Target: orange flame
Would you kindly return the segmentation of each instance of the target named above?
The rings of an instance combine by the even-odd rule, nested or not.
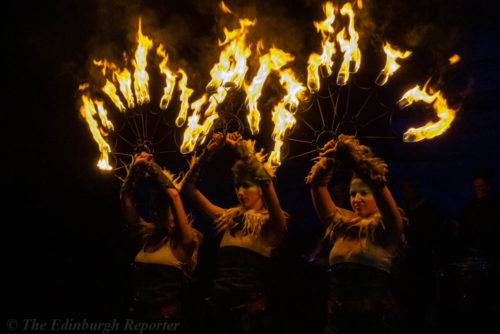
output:
[[[167,65],[168,61],[168,56],[166,53],[164,46],[161,43],[157,49],[157,54],[163,58],[159,65],[161,73],[165,75],[165,86],[163,95],[160,101],[160,108],[164,110],[168,108],[174,89],[176,78],[175,74],[169,69]]]
[[[293,110],[297,108],[300,100],[304,98],[304,93],[306,89],[296,78],[292,70],[288,69],[280,72],[281,76],[280,83],[286,88],[287,93],[279,104],[274,109],[272,115],[272,119],[275,125],[272,133],[275,143],[273,150],[269,155],[268,162],[271,166],[276,167],[281,164],[281,149],[283,145],[283,141],[287,131],[295,125],[296,121],[292,113],[287,110],[291,109]]]
[[[219,46],[226,46],[220,55],[218,63],[214,66],[210,72],[212,78],[211,82],[207,85],[207,92],[215,93],[221,85],[227,87],[240,87],[248,68],[247,65],[247,59],[251,53],[251,49],[246,44],[246,36],[248,32],[248,27],[254,26],[256,24],[256,20],[252,21],[247,19],[239,19],[240,29],[236,29],[231,31],[224,27],[225,41],[219,41]]]
[[[187,87],[187,81],[188,79],[186,73],[181,69],[179,69],[179,74],[181,75],[181,79],[179,81],[179,87],[181,91],[180,99],[181,103],[181,108],[179,112],[175,122],[177,127],[181,127],[184,124],[187,117],[187,112],[189,108],[189,104],[188,99],[193,94],[193,89]]]
[[[135,54],[135,58],[132,62],[135,68],[134,77],[134,88],[137,101],[138,104],[141,105],[150,101],[148,86],[149,76],[146,70],[147,62],[147,56],[148,52],[153,46],[153,41],[146,36],[142,34],[141,22],[141,18],[139,18],[139,28],[137,36],[138,46]]]
[[[435,111],[440,121],[434,123],[432,122],[427,123],[425,126],[418,128],[411,128],[404,133],[403,140],[406,142],[415,142],[420,141],[426,139],[430,139],[440,135],[446,131],[450,126],[455,117],[457,111],[452,109],[448,107],[446,99],[445,100],[438,90],[433,107]]]
[[[292,114],[286,109],[284,101],[281,101],[274,109],[272,115],[272,119],[275,125],[273,132],[273,138],[275,139],[275,143],[274,148],[270,155],[268,159],[268,163],[272,166],[276,167],[281,164],[281,148],[283,144],[283,139],[285,135],[287,130],[293,127],[296,121]]]
[[[249,112],[247,116],[248,121],[252,134],[255,134],[259,132],[260,115],[257,104],[258,100],[260,97],[263,86],[268,76],[272,70],[278,70],[288,62],[293,61],[294,57],[287,53],[279,49],[272,47],[269,52],[259,58],[260,66],[258,72],[249,86],[245,88],[247,95],[246,102]]]
[[[134,108],[135,104],[134,97],[131,88],[131,75],[129,71],[125,68],[120,71],[116,65],[105,60],[94,60],[95,65],[103,67],[102,71],[104,76],[106,75],[106,71],[109,67],[110,71],[111,69],[113,81],[118,81],[120,88],[120,90],[127,102],[128,108]],[[113,102],[122,113],[127,109],[125,107],[116,93],[116,89],[113,84],[107,80],[106,84],[103,88],[103,91],[110,97]]]
[[[225,41],[219,41],[219,46],[225,46],[220,55],[218,64],[217,62],[210,72],[212,79],[206,88],[207,92],[214,94],[210,98],[210,103],[204,113],[205,119],[202,125],[198,124],[199,117],[195,122],[194,118],[188,120],[188,126],[185,131],[183,143],[181,145],[181,152],[185,154],[191,152],[200,137],[203,143],[213,123],[219,117],[216,112],[217,106],[223,102],[227,96],[227,92],[226,88],[235,88],[241,86],[248,68],[247,65],[247,59],[251,54],[251,49],[246,43],[246,36],[248,32],[248,28],[256,24],[256,20],[239,19],[240,28],[230,31],[224,27]]]
[[[385,66],[379,74],[376,80],[376,84],[380,86],[384,85],[388,81],[389,77],[393,75],[401,66],[395,62],[399,58],[404,59],[410,56],[412,52],[410,51],[404,51],[404,53],[395,49],[387,42],[386,42],[383,47],[387,57]]]
[[[361,55],[358,45],[359,35],[355,30],[354,25],[354,12],[350,3],[346,2],[340,11],[341,15],[349,15],[349,21],[348,30],[350,38],[349,40],[344,39],[345,29],[344,27],[338,35],[337,33],[337,41],[339,42],[341,50],[344,54],[344,58],[337,76],[337,85],[345,85],[349,78],[349,73],[355,73],[360,69]]]
[[[93,102],[89,97],[84,94],[82,97],[82,105],[80,108],[80,112],[82,116],[86,120],[90,130],[94,139],[97,143],[101,152],[101,156],[97,164],[98,167],[103,170],[111,170],[112,168],[109,164],[109,152],[111,151],[110,147],[104,139],[97,122],[93,117],[96,113],[96,109]]]
[[[281,78],[280,82],[285,88],[288,94],[284,98],[285,105],[292,110],[296,110],[299,104],[299,102],[305,98],[305,92],[306,88],[295,78],[295,75],[291,69],[286,69],[283,71],[281,71]]]
[[[335,53],[333,24],[335,19],[335,15],[336,7],[334,7],[332,2],[326,2],[323,6],[323,10],[326,16],[325,21],[313,22],[317,30],[322,36],[322,43],[323,51],[321,55],[313,53],[309,56],[308,63],[308,87],[311,93],[315,93],[319,91],[320,87],[320,77],[319,72],[320,66],[324,66],[327,76],[332,75],[333,61],[333,56]]]
[[[104,107],[103,105],[103,101],[95,100],[94,99],[94,103],[97,108],[98,114],[101,121],[101,123],[106,130],[110,131],[114,130],[114,127],[111,121],[110,122],[107,116],[107,111]]]
[[[402,109],[410,105],[416,101],[423,101],[430,104],[437,98],[439,91],[431,95],[425,92],[426,87],[430,80],[430,78],[421,90],[419,85],[417,85],[413,88],[407,91],[403,96],[397,103],[400,109]]]
[[[108,80],[106,80],[106,84],[105,85],[102,89],[110,98],[112,101],[121,112],[125,112],[126,108],[117,94],[117,91],[115,86]]]
[[[212,124],[219,115],[215,113],[210,116],[206,118],[203,124],[199,124],[199,121],[201,113],[201,108],[207,101],[207,94],[204,94],[202,97],[191,104],[191,109],[193,109],[193,113],[188,119],[188,125],[184,133],[183,141],[180,148],[181,153],[185,154],[189,153],[193,151],[198,140],[200,136],[205,135],[208,131]]]

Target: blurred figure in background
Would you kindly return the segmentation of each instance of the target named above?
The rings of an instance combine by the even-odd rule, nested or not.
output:
[[[399,264],[398,293],[408,327],[410,333],[428,332],[435,324],[435,311],[433,307],[436,298],[435,269],[438,263],[437,253],[439,248],[439,240],[442,223],[442,217],[435,206],[423,196],[416,181],[408,179],[402,184],[403,206],[408,222],[404,227],[407,246],[403,260]]]

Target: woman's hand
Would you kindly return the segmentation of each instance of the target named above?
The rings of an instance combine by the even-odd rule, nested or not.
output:
[[[227,133],[225,140],[226,144],[232,148],[234,148],[236,147],[236,143],[242,138],[241,134],[238,132]]]
[[[206,147],[207,152],[209,155],[213,155],[215,153],[221,148],[224,146],[224,136],[221,132],[217,132],[212,135],[212,137]]]

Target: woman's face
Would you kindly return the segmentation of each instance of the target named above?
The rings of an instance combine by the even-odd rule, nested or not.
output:
[[[262,191],[259,185],[250,181],[244,181],[235,185],[235,191],[239,202],[242,207],[246,210],[254,209],[255,210],[260,210],[262,206]]]
[[[355,214],[361,217],[366,217],[378,211],[378,207],[377,206],[370,188],[359,178],[353,178],[351,182],[350,189],[350,202]]]

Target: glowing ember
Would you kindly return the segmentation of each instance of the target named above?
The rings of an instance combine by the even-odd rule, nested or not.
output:
[[[173,92],[176,80],[175,74],[169,69],[167,65],[168,61],[168,56],[166,53],[164,46],[160,44],[157,50],[157,54],[163,58],[160,64],[159,63],[160,72],[165,75],[165,84],[163,96],[161,97],[160,104],[160,108],[164,110],[167,109],[169,104],[172,97]]]
[[[257,104],[259,98],[264,84],[268,76],[272,70],[278,70],[288,62],[293,61],[294,57],[287,53],[277,48],[271,48],[269,52],[259,58],[260,66],[256,75],[249,86],[245,88],[247,94],[246,103],[249,112],[247,117],[251,132],[255,134],[259,132],[260,114]]]
[[[181,69],[179,69],[179,74],[181,75],[181,79],[179,81],[179,87],[181,91],[180,99],[181,103],[181,108],[175,122],[177,127],[181,127],[184,123],[187,117],[187,112],[189,108],[189,104],[188,99],[192,95],[193,91],[192,89],[187,87],[187,81],[188,79],[186,73]]]
[[[224,13],[232,14],[232,11],[225,5],[224,1],[221,1],[219,4],[219,6]]]
[[[448,59],[449,60],[449,64],[451,65],[455,64],[460,61],[461,58],[460,57],[458,54],[455,54]]]
[[[322,65],[326,72],[326,76],[330,76],[332,74],[333,62],[333,55],[335,54],[334,33],[333,24],[335,19],[335,15],[336,8],[334,7],[332,2],[326,2],[323,6],[323,10],[326,16],[325,21],[313,22],[317,30],[322,36],[322,43],[323,51],[321,55],[313,53],[309,56],[308,63],[308,88],[311,93],[315,93],[319,91],[320,87],[320,79],[319,70]]]
[[[361,55],[358,45],[359,35],[355,30],[354,25],[354,12],[350,3],[345,3],[339,12],[343,15],[349,15],[349,21],[348,30],[350,38],[349,40],[345,40],[345,27],[337,34],[337,40],[340,46],[341,50],[344,54],[344,58],[337,76],[337,85],[345,85],[349,78],[349,73],[355,73],[360,69]]]
[[[133,64],[135,69],[134,76],[134,88],[137,101],[138,104],[141,105],[150,101],[149,92],[148,88],[149,76],[146,70],[147,62],[147,56],[148,52],[153,46],[153,41],[146,36],[142,34],[141,21],[139,17],[139,27],[137,36],[138,46],[136,50],[135,57]]]
[[[111,170],[112,168],[109,164],[109,153],[111,150],[109,146],[103,137],[103,135],[100,130],[97,121],[93,117],[96,113],[96,109],[93,102],[85,93],[82,97],[82,105],[80,109],[81,114],[87,122],[88,125],[94,139],[98,144],[101,155],[97,165],[100,169],[105,170]]]
[[[393,75],[396,70],[400,68],[400,65],[395,62],[399,58],[404,59],[410,56],[412,52],[408,51],[402,52],[395,49],[387,42],[386,42],[383,48],[387,56],[387,58],[385,66],[379,74],[376,80],[376,84],[380,86],[384,85],[388,81],[389,77]]]
[[[428,139],[433,138],[440,135],[446,131],[450,126],[455,117],[456,111],[448,107],[446,99],[445,100],[439,91],[438,91],[433,107],[440,121],[434,123],[432,122],[427,123],[425,126],[418,128],[411,128],[404,133],[403,140],[406,142],[415,142],[420,141],[424,139]]]

